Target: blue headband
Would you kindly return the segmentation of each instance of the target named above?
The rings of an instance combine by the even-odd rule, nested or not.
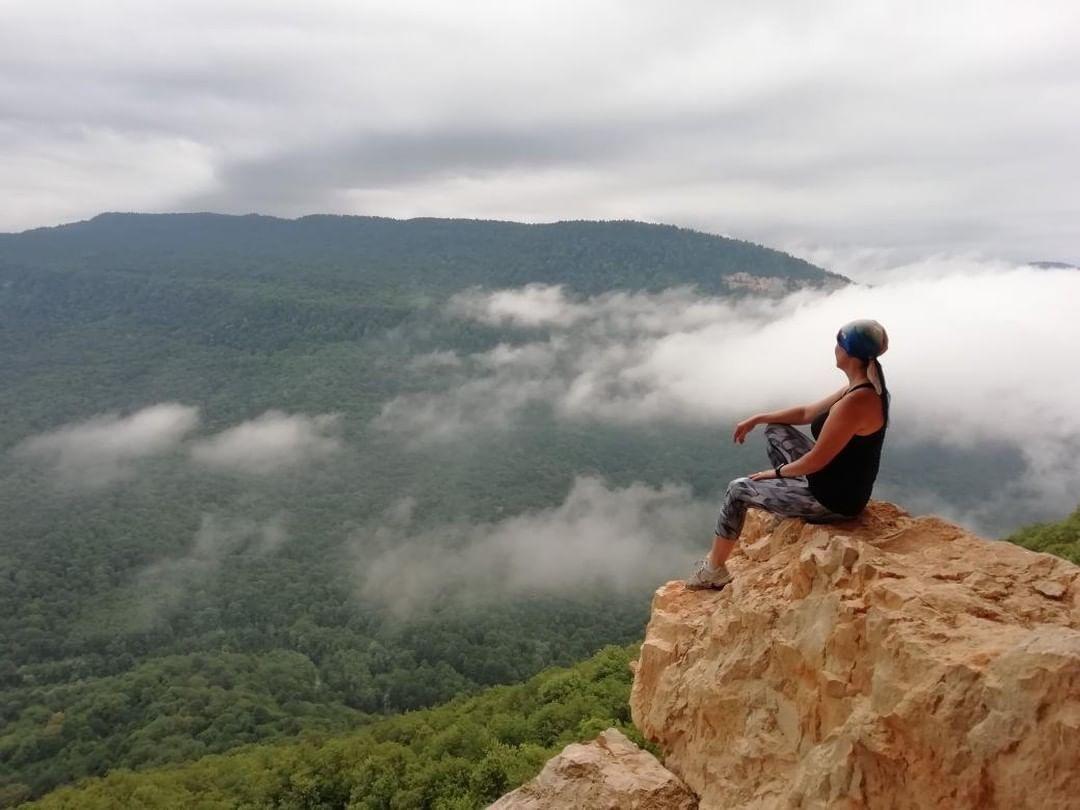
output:
[[[849,354],[860,359],[869,361],[881,354],[882,346],[879,339],[871,325],[877,323],[870,321],[854,321],[840,328],[837,336],[837,340],[840,346]]]

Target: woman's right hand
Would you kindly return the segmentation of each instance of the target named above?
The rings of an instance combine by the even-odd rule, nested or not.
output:
[[[759,423],[756,418],[750,417],[738,423],[735,428],[733,434],[733,442],[738,443],[744,443],[746,435]]]

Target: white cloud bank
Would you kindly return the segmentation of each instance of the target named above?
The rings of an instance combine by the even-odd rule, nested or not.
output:
[[[692,499],[689,487],[670,484],[655,488],[638,483],[615,489],[597,477],[578,477],[560,506],[522,513],[496,522],[477,524],[446,524],[420,529],[415,522],[415,500],[405,499],[391,508],[383,525],[357,539],[361,597],[384,603],[401,616],[449,598],[482,602],[499,600],[508,595],[552,594],[596,588],[631,591],[687,573],[695,554],[699,556],[708,550],[717,506]]]
[[[81,488],[96,488],[129,478],[135,473],[137,460],[171,451],[197,426],[199,419],[198,408],[174,403],[163,403],[144,408],[129,415],[105,414],[26,439],[11,450],[15,457],[33,460],[47,466],[63,485]]]
[[[287,468],[323,459],[342,449],[340,414],[325,414],[310,416],[272,410],[211,437],[197,442],[191,447],[191,457],[197,463],[211,468],[257,475],[277,473]]]
[[[473,376],[448,390],[402,396],[386,404],[375,424],[417,442],[458,438],[479,431],[511,427],[526,407],[547,402],[560,418],[626,423],[673,421],[729,427],[748,415],[815,401],[845,384],[832,356],[837,327],[855,318],[877,318],[890,333],[890,350],[881,358],[893,399],[890,443],[933,442],[967,449],[988,440],[1008,442],[1021,450],[1029,471],[1005,496],[1037,502],[1050,512],[1074,508],[1080,492],[1080,375],[1074,372],[1080,345],[1080,272],[937,259],[925,261],[911,271],[884,274],[875,286],[854,285],[828,293],[801,291],[777,300],[751,299],[741,302],[700,297],[685,289],[655,294],[608,293],[586,300],[569,300],[561,290],[534,286],[488,294],[469,293],[450,302],[450,312],[488,322],[545,328],[539,333],[523,332],[523,342],[462,359]]]
[[[62,487],[73,489],[94,489],[129,479],[136,473],[136,462],[140,459],[167,453],[177,448],[199,424],[199,408],[172,403],[163,403],[144,408],[130,415],[107,414],[98,416],[25,439],[11,450],[12,458],[38,463],[48,469]],[[343,449],[341,414],[290,414],[272,410],[211,436],[188,442],[188,457],[199,467],[258,476],[269,475],[328,458]]]

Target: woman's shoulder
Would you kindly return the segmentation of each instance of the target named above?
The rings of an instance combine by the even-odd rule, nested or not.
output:
[[[871,386],[850,393],[845,399],[848,403],[847,414],[855,421],[861,422],[861,428],[878,431],[884,424],[884,406],[883,397]]]
[[[872,384],[859,387],[849,392],[845,399],[850,399],[854,401],[866,401],[871,402],[881,399],[882,395],[878,393]]]

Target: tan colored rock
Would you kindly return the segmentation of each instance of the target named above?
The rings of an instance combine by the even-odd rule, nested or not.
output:
[[[1080,568],[1052,555],[1035,553],[1006,542],[984,540],[938,517],[912,517],[891,504],[874,501],[858,520],[824,527],[750,511],[740,546],[728,564],[736,579],[722,591],[691,591],[676,580],[659,588],[635,673],[630,706],[636,726],[665,751],[665,764],[698,795],[701,808],[1075,808],[1080,806]]]
[[[1033,584],[1034,589],[1045,596],[1055,599],[1061,599],[1066,592],[1068,587],[1067,583],[1059,581],[1045,580],[1041,580]]]
[[[615,728],[610,728],[589,744],[571,744],[549,761],[535,779],[501,798],[490,806],[489,810],[565,810],[570,807],[579,810],[692,810],[697,807],[696,798],[678,778],[659,763],[655,757],[639,748]]]

